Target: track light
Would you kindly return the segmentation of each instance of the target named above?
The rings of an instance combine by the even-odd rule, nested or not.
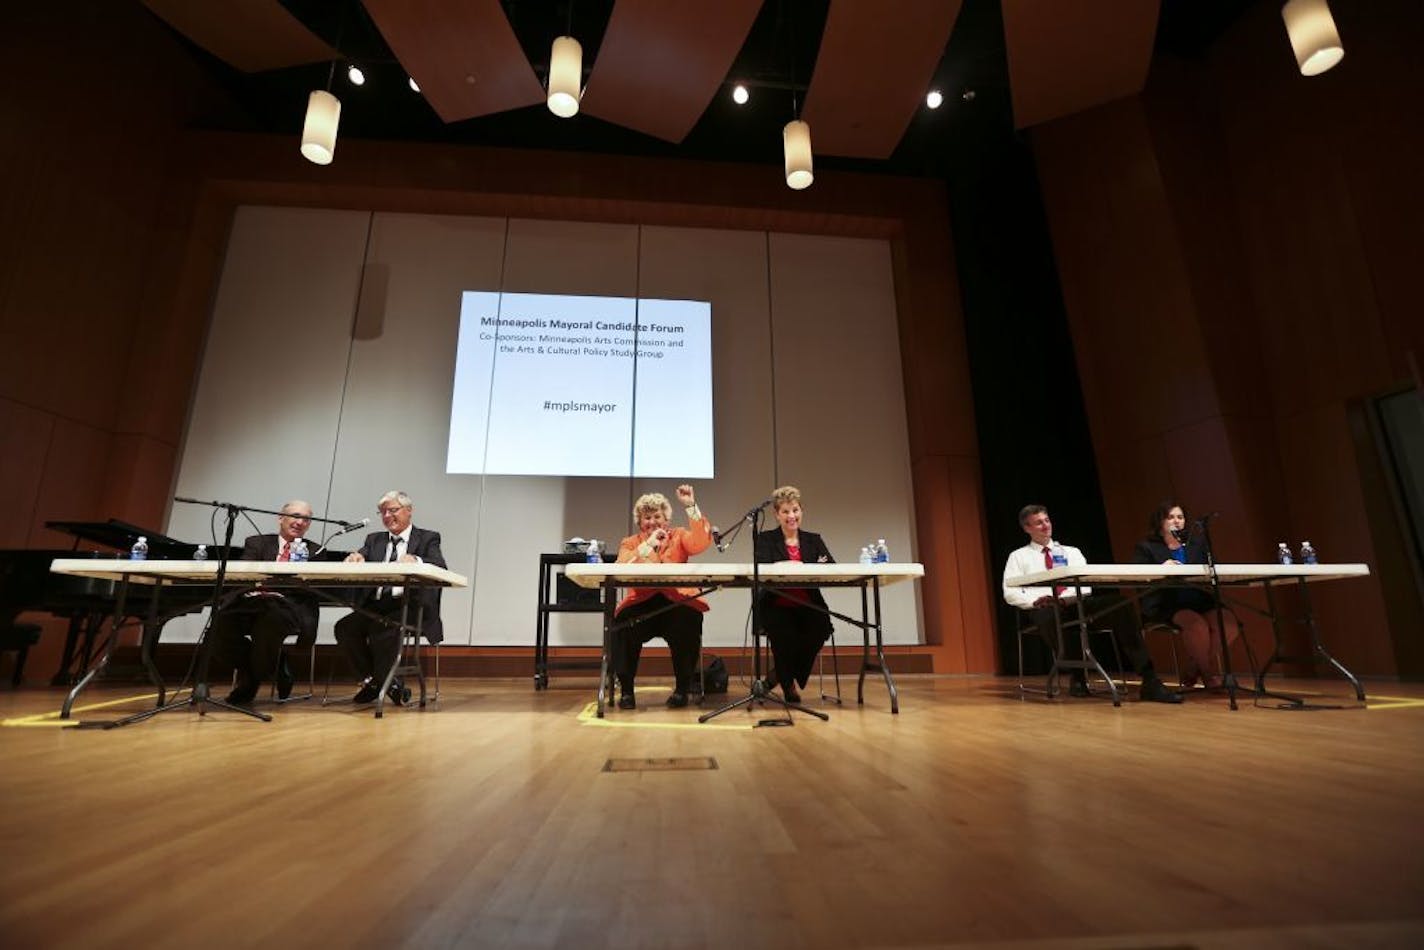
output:
[[[1305,76],[1319,75],[1339,63],[1345,54],[1327,0],[1288,0],[1280,10],[1301,73]]]
[[[547,93],[547,105],[551,112],[562,118],[571,117],[578,113],[582,75],[582,52],[580,43],[571,36],[560,36],[554,40],[551,52]]]
[[[363,85],[365,81],[365,77],[363,71],[355,64],[348,65],[347,76],[348,80],[354,85],[359,86]]]
[[[928,92],[926,99],[926,104],[929,109],[934,110],[939,108],[943,102],[943,95],[939,90],[935,89]]]
[[[786,183],[794,190],[801,190],[811,185],[813,180],[811,137],[809,125],[801,120],[792,120],[783,128],[783,139]]]
[[[745,85],[739,84],[734,87],[732,94],[732,98],[735,103],[739,105],[745,105],[749,100],[749,92]]]
[[[314,90],[310,94],[304,124],[300,150],[302,155],[315,164],[324,165],[330,164],[334,157],[341,106],[340,101],[328,91]]]

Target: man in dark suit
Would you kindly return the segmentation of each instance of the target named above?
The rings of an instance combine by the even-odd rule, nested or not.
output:
[[[398,659],[401,646],[400,618],[408,593],[402,587],[362,588],[356,594],[353,606],[359,609],[336,623],[335,634],[362,682],[352,701],[368,704],[378,698],[381,681]],[[443,568],[447,566],[441,550],[440,533],[412,526],[413,505],[411,498],[402,491],[389,491],[378,500],[378,512],[386,529],[368,534],[359,550],[347,556],[346,561],[428,563]],[[418,599],[410,604],[412,618],[417,607],[424,607],[423,632],[428,642],[437,643],[444,637],[440,616],[440,589],[421,587],[414,593]],[[400,705],[409,698],[409,692],[398,677],[389,690],[389,700]]]
[[[231,599],[221,606],[214,621],[212,656],[222,667],[233,666],[237,673],[237,683],[225,701],[235,704],[248,704],[254,699],[262,681],[276,669],[278,696],[285,699],[292,692],[293,678],[282,654],[282,641],[295,633],[300,644],[315,642],[320,603],[316,594],[303,590],[276,591],[258,589]],[[289,561],[292,545],[303,540],[311,524],[312,508],[306,501],[294,500],[283,505],[278,520],[278,533],[251,536],[246,539],[240,559],[256,561]]]

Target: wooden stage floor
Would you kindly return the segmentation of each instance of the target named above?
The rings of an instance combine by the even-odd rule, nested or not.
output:
[[[798,716],[794,728],[752,728],[773,711],[733,712],[699,727],[696,708],[665,709],[666,681],[650,681],[639,694],[645,708],[593,720],[589,679],[561,679],[539,694],[527,680],[445,680],[441,704],[425,712],[397,709],[378,722],[366,711],[308,703],[276,708],[270,725],[229,714],[170,713],[117,731],[55,727],[60,691],[39,689],[0,694],[3,796],[0,800],[0,931],[7,946],[142,947],[933,947],[1424,947],[1424,686],[1369,681],[1370,707],[1295,712],[1249,705],[1230,713],[1224,699],[1196,693],[1181,707],[1087,699],[1018,701],[1004,678],[901,676],[901,715],[891,717],[883,685],[867,682],[867,705],[827,706],[828,724]],[[143,707],[142,692],[110,686],[85,694],[79,719],[94,723]],[[1345,702],[1339,682],[1290,684]]]

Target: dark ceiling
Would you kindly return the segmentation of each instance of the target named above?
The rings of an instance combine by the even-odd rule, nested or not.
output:
[[[407,83],[407,75],[359,0],[282,0],[283,6],[307,28],[365,71],[367,82],[359,89],[346,81],[344,65],[322,63],[245,74],[177,35],[207,72],[229,93],[236,107],[198,117],[201,128],[299,136],[308,92],[329,85],[342,101],[341,136],[345,139],[372,139],[580,151],[780,165],[782,128],[811,80],[831,0],[765,0],[724,84],[685,140],[676,145],[581,113],[570,119],[558,119],[541,104],[447,124]],[[1015,137],[1000,0],[965,0],[930,85],[944,92],[944,105],[936,111],[920,105],[894,152],[884,161],[817,155],[817,168],[934,177],[950,175],[957,154]],[[584,48],[584,75],[592,70],[615,0],[502,0],[502,8],[532,68],[542,83],[552,37],[567,33],[578,37]],[[1162,0],[1155,45],[1158,53],[1196,57],[1255,0]],[[729,97],[733,81],[745,81],[752,89],[751,102],[737,107]]]

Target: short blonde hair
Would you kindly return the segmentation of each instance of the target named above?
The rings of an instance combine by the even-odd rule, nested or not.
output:
[[[672,514],[672,508],[667,498],[660,493],[648,493],[639,497],[633,507],[633,517],[635,522],[640,521],[643,514],[661,511],[666,519],[671,520]]]
[[[798,488],[790,485],[786,485],[775,489],[771,496],[772,506],[774,510],[778,509],[784,504],[800,504],[801,498],[801,494]]]

